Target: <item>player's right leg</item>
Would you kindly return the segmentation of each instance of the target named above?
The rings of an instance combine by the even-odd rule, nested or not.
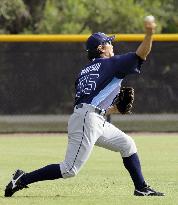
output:
[[[61,173],[64,179],[76,176],[89,157],[96,141],[101,134],[102,133],[102,129],[98,129],[103,123],[103,119],[91,109],[91,106],[89,106],[85,105],[81,110],[81,108],[75,109],[75,111],[73,115],[70,119],[68,125],[68,145],[66,154],[65,159],[61,164],[60,162]]]
[[[65,178],[73,177],[77,174],[89,157],[95,143],[97,139],[101,134],[102,130],[94,128],[100,126],[103,120],[95,113],[91,113],[85,109],[79,109],[74,112],[69,121],[68,126],[68,145],[66,153],[65,159],[62,163],[58,164],[52,164],[31,172],[30,173],[26,173],[21,170],[17,170],[13,175],[12,179],[6,187],[5,192],[5,197],[10,197],[17,191],[27,187],[28,184],[34,183],[40,181],[48,180],[52,180],[62,178],[67,179]]]

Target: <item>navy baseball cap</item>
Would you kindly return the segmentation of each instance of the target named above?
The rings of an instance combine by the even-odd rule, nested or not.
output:
[[[93,34],[87,39],[86,44],[86,49],[87,51],[96,49],[98,46],[108,42],[112,42],[115,38],[114,34],[113,36],[107,36],[106,34],[99,32],[98,32]]]

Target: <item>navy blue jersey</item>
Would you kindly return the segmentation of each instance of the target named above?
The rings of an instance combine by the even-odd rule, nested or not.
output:
[[[112,104],[113,100],[120,91],[121,83],[123,79],[126,75],[136,73],[140,73],[141,63],[142,65],[143,60],[134,53],[132,52],[122,55],[116,55],[110,58],[98,58],[94,60],[89,64],[84,67],[81,71],[75,83],[76,93],[75,101],[75,105],[82,103],[86,103],[105,110]]]

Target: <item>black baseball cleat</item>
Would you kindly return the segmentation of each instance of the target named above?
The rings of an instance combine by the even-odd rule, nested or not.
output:
[[[25,173],[24,171],[20,170],[16,170],[14,174],[13,175],[12,179],[6,187],[5,191],[5,195],[3,196],[8,197],[10,197],[16,192],[24,188],[28,188],[28,186],[23,183],[21,179],[21,178]]]
[[[135,189],[134,194],[136,196],[165,196],[165,194],[160,192],[158,192],[151,188],[150,186],[146,185],[141,189],[137,190],[138,189]]]

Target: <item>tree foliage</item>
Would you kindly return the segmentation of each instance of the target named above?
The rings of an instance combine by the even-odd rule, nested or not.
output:
[[[26,27],[28,24],[30,20],[30,15],[27,9],[26,10],[26,6],[23,1],[19,0],[15,0],[9,1],[5,0],[1,0],[0,3],[0,32],[3,33],[18,33],[23,31],[24,27]]]
[[[159,33],[174,33],[178,32],[178,0],[110,0],[103,1],[99,0],[90,0],[92,1],[84,0],[39,0],[0,0],[0,33],[62,33],[89,33],[97,31],[102,31],[108,33],[139,33],[143,32],[143,17],[150,14],[154,15],[157,19],[158,29],[157,29]]]

